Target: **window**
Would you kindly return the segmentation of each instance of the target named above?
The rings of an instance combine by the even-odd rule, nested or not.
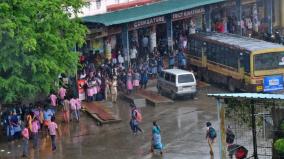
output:
[[[101,8],[101,0],[96,0],[96,8],[99,9]]]
[[[172,83],[176,83],[176,76],[174,75],[170,75],[170,80]]]
[[[170,74],[166,73],[165,74],[165,79],[166,81],[170,81]]]
[[[245,72],[250,73],[250,55],[246,53],[244,54],[243,55],[243,64]]]
[[[164,72],[162,70],[159,75],[160,78],[164,78]]]
[[[185,74],[183,75],[179,75],[178,78],[178,83],[183,83],[194,82],[194,79],[192,75],[190,74]]]
[[[254,69],[257,70],[270,70],[275,69],[284,68],[284,52],[275,52],[271,53],[268,53],[255,55],[254,58]]]

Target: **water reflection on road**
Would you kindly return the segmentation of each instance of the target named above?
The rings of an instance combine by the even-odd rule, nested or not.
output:
[[[214,100],[207,97],[200,92],[197,100],[181,100],[169,105],[165,105],[154,107],[151,106],[142,108],[143,120],[141,127],[145,132],[136,136],[132,135],[129,126],[129,111],[128,104],[123,101],[119,101],[114,107],[122,120],[122,122],[98,127],[93,119],[84,113],[82,113],[82,117],[80,122],[72,122],[68,124],[61,123],[59,118],[59,126],[62,132],[62,136],[57,138],[57,151],[51,152],[50,137],[42,137],[39,150],[35,150],[31,147],[29,158],[34,159],[44,159],[65,158],[72,159],[85,158],[90,159],[94,158],[99,159],[156,159],[160,158],[169,159],[209,159],[209,149],[205,139],[205,121],[212,121],[214,123],[217,119]],[[152,120],[157,120],[161,128],[162,139],[165,147],[164,154],[162,157],[158,153],[153,155],[150,152]],[[0,149],[6,150],[0,153],[0,159],[7,158],[19,158],[22,153],[22,148],[17,146],[21,144],[20,140],[13,143],[0,143]],[[219,158],[218,156],[217,145],[215,145],[215,158]],[[9,155],[7,152],[11,152]],[[31,141],[30,146],[32,146]]]

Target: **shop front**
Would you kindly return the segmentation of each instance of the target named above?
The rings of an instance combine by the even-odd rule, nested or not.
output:
[[[187,46],[187,38],[189,34],[193,34],[197,32],[203,31],[207,30],[205,28],[205,8],[204,7],[198,8],[183,11],[174,13],[172,14],[173,28],[174,50],[180,49],[185,49]]]

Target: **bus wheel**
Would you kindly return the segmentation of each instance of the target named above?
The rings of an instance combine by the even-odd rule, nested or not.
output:
[[[228,88],[230,92],[235,92],[236,89],[234,83],[232,79],[229,79],[228,84]]]

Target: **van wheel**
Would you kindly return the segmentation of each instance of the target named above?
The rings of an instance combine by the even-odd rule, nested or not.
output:
[[[173,91],[170,96],[172,100],[175,100],[176,99],[176,95]]]
[[[228,84],[228,88],[230,92],[235,92],[236,90],[236,86],[235,88],[234,83],[232,79],[229,79]]]

